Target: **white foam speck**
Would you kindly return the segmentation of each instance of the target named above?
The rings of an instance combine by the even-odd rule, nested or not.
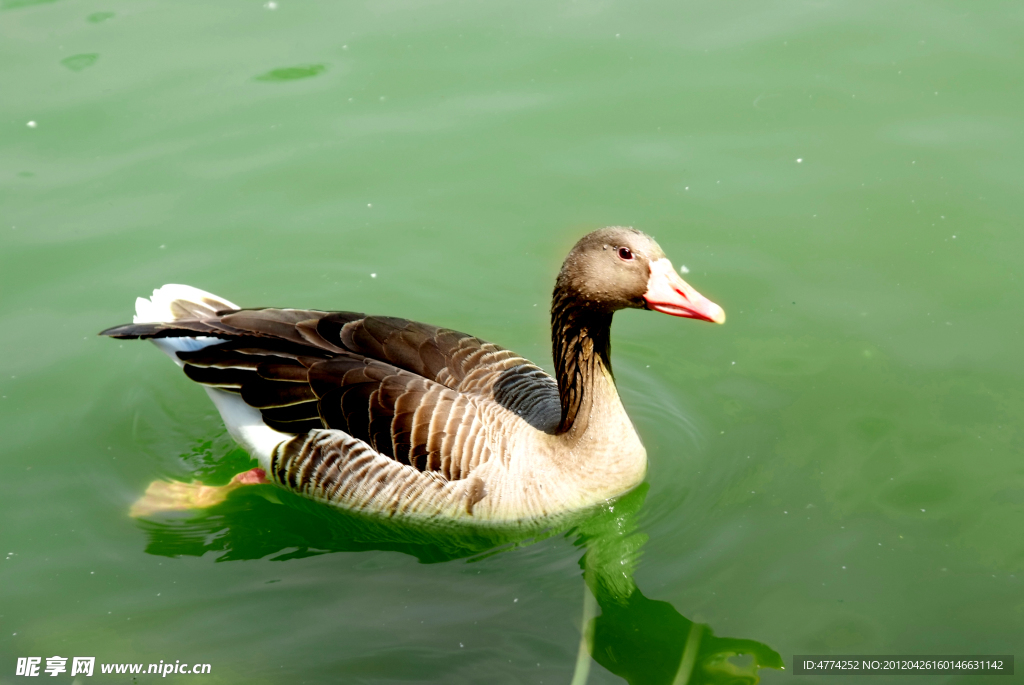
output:
[[[375,278],[377,277],[377,273],[371,273],[370,276],[371,278]]]
[[[37,122],[33,120],[28,122],[26,124],[29,128],[33,128],[37,127]]]
[[[269,10],[274,10],[278,7],[277,3],[272,0],[267,2],[262,6],[266,9]]]
[[[802,163],[803,159],[802,158],[798,158],[795,160],[797,164]]]
[[[689,268],[684,265],[680,265],[679,268],[680,273],[685,274],[689,273]]]

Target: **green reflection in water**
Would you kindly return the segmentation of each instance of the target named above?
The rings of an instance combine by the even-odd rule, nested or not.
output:
[[[716,637],[708,625],[695,623],[683,616],[669,603],[646,598],[634,582],[633,574],[648,535],[637,531],[637,516],[649,487],[645,484],[613,503],[590,513],[587,519],[576,524],[569,534],[575,537],[574,543],[586,550],[580,562],[586,583],[601,608],[601,615],[591,620],[586,628],[591,654],[598,663],[630,683],[757,684],[759,667],[784,668],[780,655],[765,644],[751,640]],[[741,655],[747,656],[742,660],[731,659]]]
[[[581,651],[572,685],[585,684],[590,664],[587,651],[600,665],[634,685],[662,684],[717,685],[758,683],[758,668],[784,668],[778,652],[757,641],[716,637],[709,626],[688,620],[669,603],[646,598],[632,578],[648,535],[638,531],[637,518],[650,487],[645,483],[635,490],[600,507],[543,524],[478,528],[464,525],[430,526],[363,516],[330,508],[269,485],[246,487],[233,493],[224,503],[183,518],[139,521],[149,538],[146,553],[170,557],[219,553],[218,562],[267,558],[282,561],[327,553],[381,550],[410,554],[423,563],[438,563],[464,559],[472,562],[562,534],[584,551],[580,563],[588,593],[585,600]],[[240,466],[241,452],[237,450],[226,456],[225,464]],[[222,481],[224,467],[205,473]]]
[[[255,80],[267,82],[276,82],[297,80],[314,77],[322,73],[326,70],[326,65],[322,64],[314,64],[312,65],[298,66],[274,69],[256,77]]]
[[[57,0],[0,0],[0,11],[18,9],[37,5],[48,4],[59,1]]]
[[[61,60],[60,64],[73,71],[81,71],[93,65],[98,59],[100,54],[94,53],[81,54],[74,55]]]

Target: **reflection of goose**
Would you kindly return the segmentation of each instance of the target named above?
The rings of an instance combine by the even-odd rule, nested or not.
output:
[[[180,363],[189,377],[205,385],[234,438],[256,457],[267,477],[294,492],[344,508],[404,516],[481,521],[512,521],[545,517],[587,507],[638,485],[646,472],[646,453],[620,401],[610,371],[609,331],[613,312],[627,307],[722,323],[725,313],[684,282],[652,238],[630,228],[605,228],[583,237],[568,254],[556,281],[551,314],[555,380],[515,353],[461,333],[400,319],[342,312],[284,309],[241,310],[230,302],[186,286],[164,286],[149,300],[139,298],[134,323],[110,329],[102,334],[120,338],[149,338]]]
[[[149,539],[147,553],[170,557],[215,555],[219,562],[264,559],[279,561],[328,553],[388,550],[414,556],[424,563],[444,563],[466,558],[474,560],[546,540],[555,546],[562,534],[584,553],[580,563],[587,588],[582,625],[583,632],[572,685],[586,684],[593,660],[632,685],[754,685],[760,668],[782,668],[780,656],[766,644],[750,640],[716,636],[710,626],[690,621],[668,602],[646,597],[632,578],[647,536],[638,530],[638,515],[649,487],[645,484],[608,503],[564,518],[557,526],[540,530],[514,526],[423,526],[411,520],[395,521],[337,511],[267,487],[247,488],[212,508],[186,516],[139,522]],[[386,659],[378,659],[378,679],[391,680]],[[492,565],[490,573],[504,573]]]

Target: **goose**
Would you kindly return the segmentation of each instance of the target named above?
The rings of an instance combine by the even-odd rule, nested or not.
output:
[[[150,299],[138,298],[133,323],[104,330],[100,335],[123,339],[149,339],[181,367],[188,378],[204,386],[234,440],[257,460],[260,467],[235,477],[234,485],[268,482],[320,502],[369,515],[425,521],[459,521],[477,524],[535,521],[583,510],[633,489],[645,479],[647,453],[618,396],[610,364],[610,327],[614,312],[629,307],[717,323],[725,322],[725,312],[685,282],[653,238],[631,227],[608,227],[587,234],[572,247],[557,277],[550,311],[554,377],[510,350],[460,332],[403,319],[352,312],[270,308],[246,309],[197,288],[172,284],[156,289]]]

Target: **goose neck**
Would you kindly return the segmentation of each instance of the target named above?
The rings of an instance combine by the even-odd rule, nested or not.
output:
[[[556,292],[552,307],[552,348],[561,408],[561,419],[556,433],[577,440],[586,432],[595,410],[609,391],[616,396],[610,361],[610,329],[613,313],[588,307]]]

